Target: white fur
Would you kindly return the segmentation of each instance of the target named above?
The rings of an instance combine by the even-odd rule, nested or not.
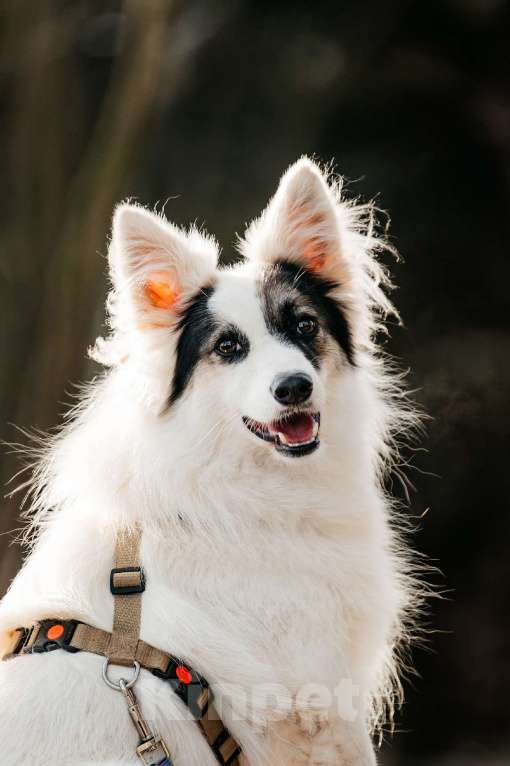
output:
[[[116,528],[137,521],[143,526],[142,559],[149,585],[143,597],[141,635],[145,641],[185,658],[212,683],[223,717],[244,749],[245,765],[369,766],[376,761],[368,733],[395,692],[397,646],[402,639],[413,594],[404,549],[389,524],[390,504],[379,484],[398,434],[417,423],[414,414],[374,346],[374,330],[391,306],[382,291],[385,276],[372,255],[382,245],[362,220],[371,212],[340,200],[340,185],[331,185],[310,160],[302,159],[288,171],[267,211],[251,226],[242,247],[247,262],[216,274],[216,244],[195,231],[187,234],[141,208],[122,205],[115,214],[110,256],[113,291],[109,299],[111,336],[99,342],[94,353],[112,368],[94,383],[59,435],[50,441],[35,471],[33,519],[36,543],[0,607],[0,631],[49,616],[72,617],[111,630],[114,603],[107,587]],[[135,764],[136,737],[121,696],[101,681],[101,657],[55,652],[0,664],[0,744],[3,764]],[[330,253],[325,269],[342,284],[336,295],[347,307],[359,360],[355,369],[336,350],[318,372],[300,352],[267,333],[255,292],[255,278],[266,263],[284,255],[299,261],[306,237],[319,236]],[[166,409],[175,356],[177,314],[145,304],[140,289],[152,273],[163,270],[174,278],[182,301],[211,279],[218,281],[212,302],[217,315],[235,321],[250,339],[251,352],[241,365],[200,364],[182,398]],[[279,407],[268,393],[274,374],[297,369],[306,371],[314,379],[314,402],[322,417],[320,448],[309,457],[289,460],[247,431],[240,418],[244,415],[264,422],[278,416]],[[193,722],[184,720],[183,708],[163,682],[143,671],[135,689],[145,714],[167,739],[177,766],[212,766],[215,761]],[[298,201],[306,208],[306,219],[298,227],[288,213]],[[327,696],[339,684],[346,694],[342,711]],[[306,684],[318,685],[314,704],[308,698]]]

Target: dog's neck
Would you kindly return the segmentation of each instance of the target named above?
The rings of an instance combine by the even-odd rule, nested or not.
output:
[[[337,432],[328,431],[327,424],[339,421],[325,411],[325,443],[312,458],[281,460],[262,442],[257,451],[242,448],[252,437],[241,430],[238,444],[226,439],[204,441],[194,449],[197,435],[188,433],[177,419],[170,429],[161,429],[157,416],[149,417],[142,407],[125,412],[126,400],[107,395],[100,389],[70,429],[56,443],[47,465],[46,489],[41,496],[41,520],[44,532],[36,549],[3,604],[0,617],[7,625],[52,612],[76,617],[107,626],[112,606],[102,597],[95,606],[111,561],[115,529],[135,521],[142,523],[146,559],[163,573],[186,550],[186,566],[197,565],[214,555],[218,562],[218,583],[234,547],[241,558],[244,552],[278,562],[283,546],[291,546],[289,557],[296,556],[301,566],[318,540],[335,545],[357,538],[367,540],[382,522],[381,498],[369,464],[370,455],[364,447],[363,428],[347,433],[345,419]],[[83,592],[84,607],[79,610],[75,596],[66,593]],[[54,604],[48,597],[53,592],[60,594]],[[68,572],[75,572],[75,580],[70,584]],[[174,579],[175,573],[161,575]]]
[[[243,529],[253,531],[254,525],[267,528],[295,527],[303,522],[328,526],[336,520],[343,524],[367,505],[367,499],[378,494],[370,453],[366,446],[361,423],[356,430],[346,428],[336,415],[337,402],[330,402],[331,412],[323,412],[324,443],[313,457],[287,459],[276,456],[267,444],[253,444],[251,434],[243,432],[241,423],[233,436],[195,432],[187,425],[185,408],[161,428],[161,414],[148,412],[144,405],[134,400],[131,407],[126,407],[126,398],[117,394],[118,380],[106,379],[96,390],[74,425],[55,446],[49,473],[49,490],[43,498],[46,507],[64,509],[77,503],[101,523],[112,523],[116,526],[136,520],[148,527],[171,528],[173,532],[207,530],[208,535],[242,534]]]

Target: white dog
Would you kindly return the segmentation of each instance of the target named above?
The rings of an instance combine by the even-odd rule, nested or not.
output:
[[[224,722],[242,748],[241,763],[250,766],[372,766],[376,761],[370,735],[398,694],[397,652],[406,636],[417,597],[405,547],[391,524],[392,507],[380,484],[396,448],[396,437],[417,425],[417,417],[374,342],[382,319],[392,308],[382,289],[389,284],[374,254],[385,245],[372,232],[370,206],[359,207],[341,199],[341,188],[305,157],[289,168],[263,215],[251,224],[241,245],[243,263],[219,269],[216,241],[195,230],[184,232],[142,207],[123,203],[115,211],[109,257],[113,288],[108,300],[110,335],[97,343],[92,355],[110,369],[93,385],[58,436],[50,441],[35,471],[33,517],[36,544],[0,606],[0,632],[48,618],[74,619],[111,631],[114,601],[108,588],[116,531],[137,522],[143,530],[141,558],[148,582],[142,601],[141,637],[150,644],[182,658],[209,681]],[[0,761],[7,766],[92,763],[137,764],[137,738],[122,695],[109,689],[101,678],[102,658],[86,652],[57,651],[14,658],[0,663]],[[145,716],[164,737],[176,766],[214,766],[216,757],[168,684],[143,669],[135,688]]]

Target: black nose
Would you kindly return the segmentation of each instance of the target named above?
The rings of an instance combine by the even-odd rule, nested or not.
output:
[[[309,375],[302,373],[291,373],[293,374],[277,376],[271,386],[271,392],[276,400],[280,403],[285,405],[300,404],[309,399],[313,389],[313,382]]]

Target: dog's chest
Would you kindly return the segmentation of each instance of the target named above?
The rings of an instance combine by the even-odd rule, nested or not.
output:
[[[328,675],[328,669],[338,664],[339,652],[345,654],[349,637],[351,614],[350,603],[364,601],[362,593],[357,597],[355,591],[362,588],[361,579],[353,570],[353,559],[341,545],[324,540],[266,539],[254,542],[251,547],[214,545],[207,551],[201,545],[193,544],[171,557],[153,573],[158,586],[154,595],[161,599],[157,612],[161,614],[161,601],[168,603],[167,628],[175,637],[177,651],[193,638],[193,645],[205,666],[216,661],[208,657],[210,646],[214,654],[218,643],[225,648],[224,656],[227,669],[229,649],[235,656],[242,654],[248,663],[272,665],[272,680],[309,680],[309,670],[302,665],[305,657],[316,657],[316,673],[322,676]],[[202,631],[204,637],[203,646],[197,646],[196,636],[190,636],[190,622],[194,618],[196,631]]]

